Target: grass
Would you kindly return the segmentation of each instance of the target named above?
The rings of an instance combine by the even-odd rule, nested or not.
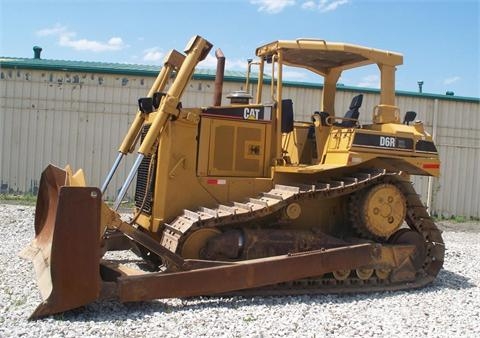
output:
[[[36,196],[32,194],[0,194],[0,203],[11,203],[31,206],[36,204]]]
[[[127,200],[123,200],[120,205],[120,209],[125,210],[132,210],[135,206],[135,202],[133,201]],[[114,203],[114,201],[112,200],[106,200],[105,202],[108,206],[113,207]]]
[[[21,297],[16,299],[13,304],[16,307],[20,307],[27,303],[27,297],[25,296],[21,296]]]
[[[244,321],[248,323],[248,322],[252,322],[257,320],[257,318],[253,316],[249,315],[248,315],[242,319],[244,320]]]
[[[0,194],[0,203],[7,203],[24,205],[33,206],[36,204],[36,195],[30,194]],[[445,215],[433,215],[433,219],[436,221],[449,221],[457,223],[474,222],[479,222],[480,218],[474,217],[470,217],[459,215],[443,216]],[[135,202],[126,200],[121,203],[120,208],[121,210],[128,211],[133,210],[135,206]],[[106,204],[113,207],[113,201],[107,200]]]
[[[16,204],[20,205],[35,206],[37,198],[36,195],[30,194],[0,194],[0,203]],[[120,210],[124,212],[129,212],[135,208],[135,202],[131,201],[123,201],[120,206]],[[104,202],[109,206],[112,207],[115,202],[108,200]]]
[[[433,217],[435,221],[448,221],[456,223],[476,222],[480,221],[480,218],[474,217],[468,217],[460,215],[452,215],[448,217],[447,217],[443,215],[434,215]]]

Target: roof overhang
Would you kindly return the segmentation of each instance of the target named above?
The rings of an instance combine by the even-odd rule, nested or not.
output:
[[[256,55],[261,58],[269,59],[273,56],[282,53],[283,64],[291,66],[305,68],[324,76],[334,69],[339,71],[371,64],[395,66],[403,63],[403,56],[398,53],[349,44],[332,42],[328,42],[324,40],[306,39],[299,39],[295,40],[281,40],[275,41],[257,48]]]

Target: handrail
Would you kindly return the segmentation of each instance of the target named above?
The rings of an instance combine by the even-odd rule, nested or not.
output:
[[[358,119],[344,117],[334,116],[328,116],[326,119],[326,123],[328,126],[332,126],[333,124],[331,120],[351,121],[355,122],[355,125],[359,127],[360,127],[360,123],[359,123]]]
[[[308,38],[297,38],[296,41],[298,43],[302,41],[313,42],[322,42],[326,45],[327,44],[326,40],[322,39]]]

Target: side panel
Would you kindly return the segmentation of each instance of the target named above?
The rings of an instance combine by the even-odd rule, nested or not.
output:
[[[266,177],[268,173],[266,166],[267,153],[266,140],[270,126],[265,122],[245,120],[233,120],[222,118],[206,117],[202,117],[200,132],[199,149],[198,176],[205,176],[256,177]]]
[[[192,112],[184,111],[177,120],[167,122],[159,142],[155,166],[150,170],[154,170],[152,202],[151,213],[146,213],[137,219],[137,223],[155,233],[163,222],[168,222],[178,215],[185,209],[190,209],[194,210],[200,206],[212,206],[216,204],[216,199],[204,189],[196,174],[198,124],[198,120],[191,116],[199,116]],[[144,177],[149,169],[143,172]]]
[[[220,118],[200,117],[197,111],[184,110],[176,121],[168,121],[159,141],[155,162],[151,169],[155,173],[152,179],[153,193],[146,198],[150,201],[151,210],[142,213],[136,222],[150,231],[157,232],[164,222],[169,222],[182,213],[184,209],[196,210],[200,207],[211,207],[231,201],[241,201],[271,188],[272,181],[269,176],[268,155],[266,148],[266,140],[270,132],[271,125],[263,121],[235,120]],[[148,165],[146,165],[141,175],[144,182],[148,174]],[[138,196],[137,207],[142,204],[143,197]],[[137,181],[138,186],[151,186],[145,182],[141,185]]]
[[[329,136],[327,152],[325,159],[321,164],[346,166],[357,165],[376,159],[389,164],[392,168],[416,175],[438,176],[440,165],[438,154],[434,144],[428,134],[420,134],[414,127],[410,127],[403,125],[391,124],[385,126],[384,130],[353,129],[341,129],[333,128]]]

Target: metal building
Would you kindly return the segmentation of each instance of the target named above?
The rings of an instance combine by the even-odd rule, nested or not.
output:
[[[83,168],[90,185],[100,186],[116,155],[116,151],[137,110],[137,98],[145,96],[160,68],[151,66],[69,61],[46,60],[40,58],[33,59],[0,57],[0,193],[36,193],[40,173],[49,162],[62,166],[70,164],[73,169]],[[413,177],[416,188],[433,214],[446,216],[457,215],[480,218],[480,99],[452,96],[397,91],[397,103],[402,113],[412,109],[418,113],[417,118],[425,122],[427,129],[434,137],[440,153],[442,163],[440,179]],[[293,99],[296,120],[309,121],[313,112],[318,110],[322,86],[309,83],[289,82],[284,96]],[[184,107],[212,105],[214,89],[214,71],[197,70],[182,101]],[[360,92],[365,95],[361,113],[361,123],[370,122],[374,106],[378,103],[379,91],[375,89],[339,86],[335,108],[337,113],[347,110],[352,97]],[[245,76],[243,72],[226,72],[223,91],[224,104],[227,93],[244,88]],[[133,160],[131,155],[129,160],[124,161],[107,192],[109,199],[113,197],[125,178]],[[134,190],[130,189],[130,198]]]

